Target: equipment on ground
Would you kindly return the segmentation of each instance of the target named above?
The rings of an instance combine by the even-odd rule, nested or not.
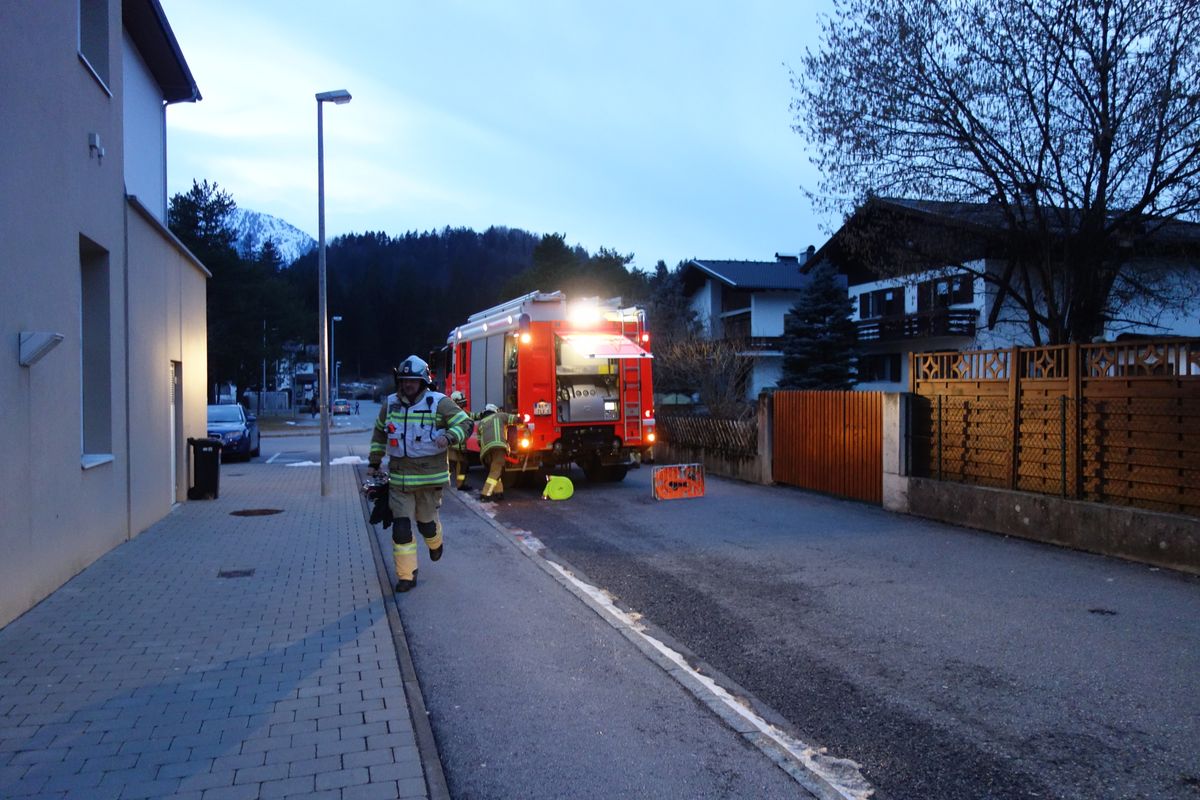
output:
[[[560,501],[569,499],[573,494],[573,485],[569,478],[559,475],[547,476],[547,483],[542,496],[545,499]]]
[[[569,301],[563,292],[532,292],[475,314],[450,332],[446,346],[432,356],[435,370],[447,391],[463,391],[469,412],[478,414],[491,405],[516,415],[520,421],[508,430],[511,457],[503,480],[521,484],[522,480],[575,461],[592,481],[619,481],[649,451],[655,440],[650,337],[642,308],[622,306],[619,299],[602,302],[595,298]],[[479,453],[474,438],[468,444],[469,452]]]

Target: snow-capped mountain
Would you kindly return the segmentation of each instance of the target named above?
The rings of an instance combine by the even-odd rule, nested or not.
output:
[[[313,237],[282,219],[263,213],[239,207],[231,215],[230,222],[237,235],[236,246],[242,257],[251,257],[257,253],[267,239],[271,239],[279,251],[285,266],[316,247],[317,243]]]

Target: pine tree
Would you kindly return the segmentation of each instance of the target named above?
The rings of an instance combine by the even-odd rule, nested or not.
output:
[[[855,355],[856,328],[850,317],[852,307],[844,282],[831,265],[825,264],[812,271],[811,280],[801,297],[785,317],[782,375],[778,386],[787,389],[849,389],[854,382],[852,368]]]

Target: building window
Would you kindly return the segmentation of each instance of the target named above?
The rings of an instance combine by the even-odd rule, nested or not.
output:
[[[750,339],[751,333],[751,317],[750,313],[745,313],[725,318],[722,322],[724,335],[726,339],[742,341]]]
[[[972,303],[974,299],[973,292],[973,278],[967,274],[924,281],[919,284],[917,294],[919,312],[945,308],[955,305]]]
[[[859,319],[869,319],[883,317],[899,316],[905,313],[904,291],[902,286],[863,293],[859,295]]]
[[[858,382],[862,383],[871,382],[890,382],[897,383],[902,380],[902,354],[898,353],[882,354],[862,355],[857,360]]]
[[[106,88],[110,82],[109,43],[109,0],[79,0],[79,39],[78,48],[79,54]]]
[[[752,302],[752,291],[743,289],[738,289],[726,288],[722,293],[722,304],[721,308],[722,312],[738,311],[751,308]]]
[[[111,454],[112,450],[111,331],[109,253],[97,244],[81,236],[79,241],[81,277],[81,407],[82,451],[85,455]]]

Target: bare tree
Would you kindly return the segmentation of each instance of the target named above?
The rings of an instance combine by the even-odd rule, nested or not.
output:
[[[989,324],[1005,303],[1022,309],[1035,343],[1089,340],[1129,308],[1130,297],[1165,301],[1177,282],[1134,267],[1139,262],[1176,254],[1163,251],[1163,242],[1178,245],[1196,234],[1177,235],[1177,221],[1195,220],[1200,205],[1200,5],[1194,0],[838,0],[834,16],[823,19],[820,51],[807,53],[800,76],[794,76],[796,128],[815,148],[814,163],[824,176],[813,199],[847,212],[874,194],[993,204],[1003,231],[989,246],[1004,260],[1002,270],[978,272],[998,293]]]
[[[679,338],[660,345],[655,350],[655,375],[657,383],[660,375],[670,385],[699,393],[701,400],[712,417],[738,419],[748,416],[752,410],[745,400],[746,383],[752,364],[739,343],[728,339],[711,339],[698,336],[690,338]]]

